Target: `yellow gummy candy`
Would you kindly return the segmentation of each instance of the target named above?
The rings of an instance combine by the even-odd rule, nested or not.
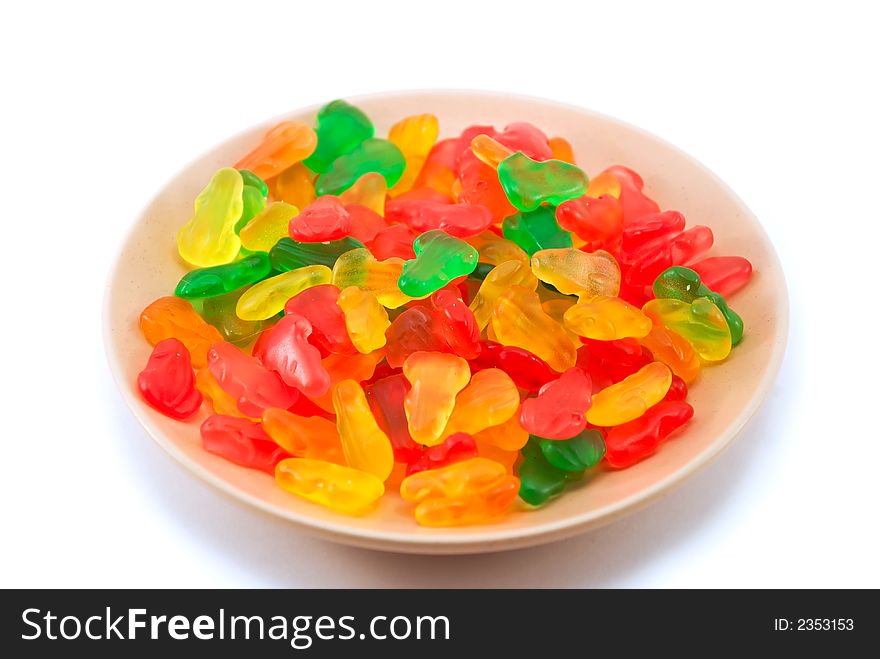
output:
[[[702,360],[709,362],[724,360],[731,351],[732,343],[729,325],[719,308],[707,298],[703,297],[694,300],[690,303],[675,299],[652,299],[643,306],[642,311],[651,319],[683,337],[691,344]]]
[[[519,478],[506,474],[490,485],[468,496],[435,498],[424,500],[415,506],[414,515],[418,524],[429,527],[446,527],[489,523],[497,520],[508,511],[516,498],[519,490]]]
[[[464,432],[473,436],[487,428],[504,423],[517,412],[520,402],[519,392],[514,382],[506,372],[496,368],[488,368],[474,374],[469,384],[456,396],[454,408],[443,434],[445,438],[457,432]]]
[[[400,495],[404,500],[418,503],[430,499],[445,497],[457,498],[473,494],[497,482],[508,474],[503,464],[485,458],[477,457],[453,463],[438,469],[417,472],[404,479],[400,487]]]
[[[585,298],[564,313],[564,324],[579,336],[597,340],[608,341],[630,337],[641,338],[647,335],[652,329],[653,322],[636,307],[616,297],[598,296],[590,298]]]
[[[374,475],[348,467],[324,461],[304,458],[289,458],[281,461],[276,465],[275,476],[277,484],[284,490],[336,511],[348,514],[359,514],[367,511],[384,493],[384,483]]]
[[[521,286],[513,285],[496,301],[491,320],[493,330],[497,340],[505,344],[523,348],[542,358],[555,370],[560,373],[575,365],[576,359],[576,348],[564,327],[544,312],[538,294]]]
[[[441,443],[443,439],[443,432],[454,408],[457,394],[467,385],[470,378],[470,368],[468,362],[462,358],[452,354],[420,351],[408,356],[403,365],[403,374],[411,384],[411,388],[404,398],[404,408],[411,437],[417,442],[430,446]]]
[[[599,426],[616,426],[640,417],[651,407],[661,401],[667,393],[672,381],[672,373],[666,365],[660,362],[652,362],[621,381],[603,389],[592,396],[592,404],[586,413],[587,422]]]
[[[347,332],[355,348],[361,353],[370,353],[386,344],[385,330],[391,325],[386,308],[381,305],[373,292],[360,289],[356,286],[351,286],[340,291],[337,303],[344,313]]]
[[[332,271],[324,265],[312,265],[296,269],[271,277],[256,284],[246,291],[239,299],[236,306],[236,313],[242,320],[265,320],[279,313],[290,298],[311,287],[323,284],[330,284]]]
[[[394,257],[381,261],[376,260],[367,248],[357,248],[344,253],[335,262],[332,273],[332,283],[341,290],[353,286],[372,292],[384,307],[394,310],[413,299],[400,290],[397,283],[403,268],[404,259]]]
[[[490,231],[486,231],[480,234],[466,238],[467,242],[477,249],[479,256],[479,262],[492,264],[496,266],[511,260],[522,261],[527,267],[529,263],[529,258],[526,252],[515,243]]]
[[[489,324],[494,307],[499,297],[505,293],[511,285],[519,285],[533,292],[537,287],[538,283],[527,263],[519,260],[510,260],[502,263],[493,268],[485,277],[469,306],[473,313],[478,326],[481,330]]]
[[[406,117],[391,127],[387,138],[398,147],[405,157],[406,167],[402,176],[389,192],[392,197],[411,190],[421,170],[430,151],[437,139],[439,132],[439,123],[437,117],[431,114],[421,114]]]
[[[239,253],[241,243],[234,230],[236,222],[240,219],[243,208],[242,196],[243,180],[239,172],[232,168],[223,168],[216,172],[209,183],[196,198],[194,206],[195,211],[193,216],[178,232],[176,237],[179,254],[185,261],[198,267],[206,267],[224,264],[233,261]]]
[[[344,205],[355,204],[363,206],[384,217],[387,185],[384,175],[375,172],[366,172],[352,186],[339,195],[339,199]]]
[[[251,251],[268,251],[282,238],[288,236],[288,229],[290,220],[299,214],[299,208],[290,204],[281,201],[272,203],[266,208],[251,219],[241,230],[239,236],[243,247]]]
[[[603,249],[590,253],[572,248],[555,248],[536,251],[531,258],[531,270],[537,278],[552,285],[564,294],[591,297],[601,295],[614,297],[619,293],[621,275],[619,265],[614,257]]]
[[[381,481],[385,481],[391,473],[394,463],[393,451],[389,438],[377,424],[362,388],[358,382],[348,379],[339,382],[333,387],[332,401],[336,416],[337,428],[347,462],[353,468],[372,474]]]

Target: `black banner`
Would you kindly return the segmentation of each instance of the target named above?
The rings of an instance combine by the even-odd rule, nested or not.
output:
[[[193,653],[222,651],[225,643],[254,657],[339,656],[341,652],[379,652],[384,656],[431,657],[461,651],[473,654],[479,651],[511,653],[510,657],[579,654],[599,646],[628,653],[637,648],[666,653],[685,649],[707,656],[739,649],[750,651],[761,649],[833,651],[872,647],[880,616],[875,591],[745,591],[411,590],[344,590],[58,591],[2,591],[0,647],[8,657],[62,657],[78,651],[89,657],[118,657],[133,649],[160,652],[162,657],[194,657]]]

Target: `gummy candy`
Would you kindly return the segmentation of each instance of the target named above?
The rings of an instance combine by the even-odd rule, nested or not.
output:
[[[590,253],[571,248],[558,248],[556,249],[543,249],[532,254],[531,263],[532,272],[540,280],[551,285],[563,294],[591,298],[597,296],[616,296],[620,287],[620,267],[612,255],[602,250]]]
[[[591,405],[591,397],[592,387],[590,379],[581,369],[574,367],[565,372],[556,379],[542,386],[535,397],[526,398],[522,403],[519,418],[521,426],[531,434],[547,439],[560,440],[572,437],[583,431],[586,425],[585,413]]]
[[[193,299],[209,297],[227,293],[260,281],[268,276],[272,269],[268,254],[264,252],[257,252],[232,263],[216,266],[192,270],[181,279],[175,290],[175,295],[187,299]]]
[[[289,223],[289,234],[294,241],[307,243],[326,242],[346,237],[351,231],[351,216],[349,212],[337,197],[329,196],[321,196],[316,199],[296,216],[292,217]]]
[[[210,416],[200,425],[200,432],[204,449],[234,463],[244,467],[260,470],[272,474],[277,464],[288,456],[284,449],[271,440],[259,424],[244,418],[217,414]]]
[[[689,303],[675,299],[657,299],[647,302],[642,309],[645,314],[653,320],[685,338],[693,347],[702,360],[710,362],[723,360],[729,355],[732,345],[730,328],[724,316],[716,305],[706,297],[700,297]]]
[[[654,282],[653,291],[655,298],[670,298],[692,303],[697,297],[705,297],[715,304],[724,316],[730,330],[732,344],[736,346],[743,338],[743,322],[739,315],[729,308],[724,298],[712,291],[702,284],[700,276],[694,270],[680,266],[673,266],[661,273]]]
[[[393,450],[387,435],[379,427],[370,408],[363,390],[359,384],[353,380],[348,379],[337,383],[333,389],[333,406],[337,416],[337,427],[346,460],[351,467],[369,473],[384,482],[390,474],[394,463]]]
[[[457,356],[443,353],[415,352],[408,357],[403,365],[403,372],[412,387],[403,400],[410,434],[416,442],[430,446],[439,443],[443,439],[442,435],[455,406],[456,396],[470,381],[470,370],[467,361]]]
[[[464,241],[439,230],[432,230],[424,233],[413,242],[416,259],[408,260],[403,266],[397,284],[401,292],[414,298],[425,296],[441,288],[454,278],[469,274],[474,270],[478,257],[477,250]]]
[[[325,461],[305,458],[288,458],[279,462],[275,468],[275,479],[280,487],[291,493],[341,513],[355,515],[365,513],[386,492],[382,480],[367,472]]]
[[[456,396],[453,410],[446,424],[444,435],[449,436],[456,433],[464,433],[474,435],[488,428],[502,424],[512,417],[519,410],[520,398],[515,383],[504,371],[496,368],[490,368],[475,373],[466,387]]]
[[[429,154],[437,139],[439,131],[439,123],[437,117],[431,114],[421,114],[404,118],[389,129],[388,140],[397,146],[405,158],[406,164],[405,171],[397,183],[393,186],[389,192],[392,196],[396,196],[409,190],[413,187]]]
[[[504,237],[516,244],[530,256],[539,250],[572,247],[572,241],[571,234],[560,228],[555,216],[555,209],[551,206],[543,206],[530,212],[522,212],[511,215],[504,219],[502,229]]]
[[[269,257],[273,269],[282,272],[293,270],[311,265],[321,265],[332,268],[340,256],[352,250],[365,247],[361,242],[350,237],[345,237],[339,240],[315,243],[302,243],[296,242],[287,237],[283,237],[269,250]]]
[[[361,143],[352,150],[333,161],[327,170],[318,177],[315,183],[315,191],[318,196],[327,195],[338,195],[352,186],[360,177],[369,172],[377,172],[383,176],[388,187],[392,188],[400,180],[406,165],[405,159],[399,148],[388,140],[370,138]]]
[[[144,369],[138,376],[137,381],[138,387],[147,402],[165,415],[178,419],[185,419],[196,413],[202,402],[202,396],[195,387],[189,352],[180,340],[174,338],[168,338],[156,344]]]
[[[292,456],[328,461],[344,465],[345,460],[340,439],[334,422],[319,416],[303,417],[281,408],[270,408],[264,411],[261,421],[264,431],[281,447]]]
[[[579,197],[587,191],[588,179],[583,170],[567,162],[556,160],[537,161],[520,152],[511,155],[500,162],[497,167],[499,180],[511,204],[519,210],[524,212],[533,211],[543,204],[557,206],[565,201]]]
[[[286,313],[274,326],[264,331],[254,346],[253,354],[263,366],[277,373],[286,384],[312,398],[322,396],[330,387],[330,376],[321,362],[321,352],[307,340],[312,332],[312,325],[306,318],[294,313]]]
[[[253,217],[239,232],[239,237],[242,245],[245,249],[257,252],[267,252],[282,238],[288,236],[288,229],[291,219],[300,213],[298,208],[282,201],[278,201],[271,204],[258,214]]]
[[[173,338],[177,339],[188,349],[194,367],[203,367],[207,362],[207,352],[211,346],[222,339],[217,329],[204,321],[187,301],[175,296],[167,296],[155,300],[142,311],[139,320],[139,326],[146,339],[154,346],[164,339]]]
[[[314,172],[324,173],[336,159],[350,152],[365,140],[374,136],[374,128],[372,123],[362,111],[343,100],[335,100],[322,107],[317,114],[315,131],[317,139],[317,144],[312,154],[303,161],[304,165]]]
[[[332,276],[332,283],[340,289],[344,289],[350,286],[356,286],[375,294],[380,303],[387,308],[394,309],[404,305],[412,299],[397,286],[405,262],[398,258],[389,258],[379,262],[366,248],[351,249],[339,257],[333,267]]]
[[[666,401],[658,403],[641,417],[610,429],[605,439],[606,449],[606,459],[610,465],[619,468],[629,467],[654,453],[661,442],[692,418],[694,411],[691,405],[682,401]]]
[[[652,321],[637,308],[616,297],[599,295],[579,301],[564,313],[564,324],[578,335],[592,339],[608,341],[631,337],[641,338],[647,335],[653,326]]]
[[[337,303],[344,313],[347,331],[352,343],[359,352],[368,353],[384,346],[386,342],[385,331],[390,325],[387,311],[372,292],[360,289],[356,286],[350,286],[340,292]]]
[[[672,375],[668,367],[660,362],[652,362],[633,374],[593,395],[591,407],[586,412],[587,422],[599,426],[615,426],[640,417],[651,407],[664,398],[670,386]]]
[[[179,253],[183,260],[195,266],[206,267],[228,263],[236,257],[240,248],[240,240],[234,229],[242,213],[243,207],[242,201],[243,179],[238,169],[224,168],[217,171],[209,183],[196,198],[194,216],[177,232],[177,244]]]
[[[284,307],[286,301],[300,292],[312,286],[330,283],[332,272],[326,265],[310,265],[285,272],[264,280],[248,289],[240,298],[236,306],[236,312],[239,317],[245,320],[265,320],[280,312]]]
[[[217,342],[207,353],[208,368],[220,387],[235,400],[241,414],[252,417],[260,417],[265,409],[272,407],[290,408],[297,396],[296,391],[288,388],[278,375],[264,367],[253,357],[244,353],[231,344],[224,342]]]
[[[576,163],[571,142],[523,121],[502,128],[477,123],[441,140],[438,117],[425,111],[400,118],[382,140],[363,111],[339,99],[319,108],[313,128],[296,121],[280,122],[234,167],[218,169],[195,201],[193,214],[177,233],[178,253],[190,267],[171,295],[154,301],[141,312],[140,329],[154,348],[137,383],[149,406],[175,419],[191,419],[205,402],[210,415],[200,428],[204,449],[229,461],[273,475],[279,489],[344,514],[368,514],[388,489],[397,488],[418,524],[431,527],[492,523],[513,512],[517,497],[528,506],[542,506],[574,487],[587,487],[602,463],[619,470],[646,458],[695,415],[687,395],[703,369],[728,357],[743,335],[743,322],[726,301],[749,281],[753,266],[742,256],[710,256],[716,238],[709,226],[688,225],[681,211],[661,209],[637,172],[617,163],[590,177]]]
[[[297,121],[285,121],[268,130],[259,145],[252,151],[236,163],[235,168],[248,170],[263,180],[269,179],[308,157],[315,151],[317,137],[314,131],[307,125]]]
[[[575,365],[576,357],[575,347],[565,330],[542,310],[538,294],[521,286],[513,285],[498,299],[493,310],[491,322],[496,336],[503,344],[524,348],[543,359],[556,371],[562,372]]]

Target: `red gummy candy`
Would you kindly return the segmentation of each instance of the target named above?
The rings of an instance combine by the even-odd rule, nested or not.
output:
[[[399,199],[388,202],[386,209],[386,219],[393,222],[403,223],[419,233],[439,229],[451,235],[462,238],[472,236],[485,231],[493,222],[492,212],[482,205],[441,203],[430,201]]]
[[[620,253],[623,261],[632,262],[637,260],[651,248],[668,242],[683,231],[685,224],[685,218],[679,211],[664,211],[643,216],[636,222],[630,223],[623,229]]]
[[[308,338],[312,331],[311,323],[303,316],[293,313],[286,313],[276,324],[263,332],[257,340],[253,349],[253,355],[267,368],[278,373],[284,383],[299,390],[310,398],[316,398],[325,394],[329,388],[331,381],[330,375],[322,364],[320,351],[308,342]]]
[[[146,401],[153,407],[167,416],[181,420],[192,416],[200,407],[203,395],[195,388],[193,371],[189,352],[182,342],[175,338],[168,338],[156,344],[143,371],[138,376],[137,381],[138,387]]]
[[[410,384],[401,372],[375,381],[363,387],[366,397],[377,423],[390,439],[395,458],[399,462],[408,463],[417,458],[421,447],[411,438],[404,406],[404,399],[410,388]]]
[[[752,265],[746,258],[738,256],[719,256],[704,259],[689,266],[700,275],[702,283],[712,291],[724,297],[731,295],[743,287],[750,279],[752,272]]]
[[[475,441],[469,434],[461,432],[449,436],[440,444],[430,447],[422,447],[407,465],[406,476],[426,470],[436,469],[456,462],[477,456],[477,449]]]
[[[388,227],[388,224],[384,218],[371,209],[359,204],[349,204],[344,206],[350,217],[350,230],[349,235],[366,244],[373,240],[379,231]]]
[[[209,350],[207,356],[208,368],[222,389],[236,400],[238,408],[242,413],[250,417],[260,418],[264,410],[273,407],[289,408],[293,405],[298,395],[297,390],[289,388],[281,379],[278,374],[265,368],[256,358],[246,354],[233,345],[225,342],[217,342]]]
[[[304,317],[311,323],[312,331],[308,338],[310,343],[318,348],[324,356],[330,353],[352,355],[358,353],[351,341],[346,328],[344,313],[337,303],[340,291],[337,287],[331,284],[324,284],[311,287],[290,298],[285,305],[285,314],[297,314]]]
[[[405,260],[414,259],[415,255],[412,244],[417,236],[408,226],[402,224],[394,224],[378,232],[368,246],[370,251],[377,260],[383,260],[394,257],[401,258]]]
[[[588,251],[603,249],[610,252],[617,252],[620,247],[623,225],[623,211],[619,200],[611,195],[605,194],[597,198],[584,196],[564,202],[556,208],[556,218],[561,228],[575,233],[587,243],[581,249]]]
[[[538,392],[542,386],[558,378],[558,374],[543,360],[529,351],[515,346],[506,346],[490,340],[483,340],[479,342],[480,352],[471,362],[472,371],[480,370],[488,368],[498,368],[506,372],[520,389],[524,389],[532,393]]]
[[[609,429],[605,439],[606,450],[605,459],[612,466],[618,468],[629,467],[654,453],[661,442],[686,423],[693,417],[693,406],[683,401],[662,401],[650,409],[642,416],[632,421]]]
[[[458,294],[448,288],[444,288],[435,292],[431,297],[431,304],[435,311],[434,322],[434,330],[447,345],[452,352],[465,359],[472,359],[480,353],[480,331],[473,313]]]
[[[278,462],[290,456],[267,435],[260,425],[243,418],[223,415],[212,415],[205,420],[200,428],[200,432],[204,449],[238,465],[263,471],[273,476]]]
[[[583,431],[586,424],[585,413],[591,405],[592,384],[589,377],[579,368],[574,367],[567,370],[557,379],[542,386],[535,397],[526,398],[522,403],[520,410],[520,425],[531,434],[548,439],[568,439]]]
[[[289,221],[289,234],[292,239],[299,242],[323,242],[340,239],[350,234],[351,230],[351,215],[337,197],[326,195],[316,199],[298,214]]]
[[[673,239],[670,244],[671,258],[674,265],[685,265],[706,253],[712,246],[714,242],[714,236],[712,231],[708,226],[698,225],[684,231]]]

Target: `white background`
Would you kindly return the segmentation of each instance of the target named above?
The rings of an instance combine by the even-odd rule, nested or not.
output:
[[[200,3],[5,3],[0,24],[0,110],[4,307],[2,321],[0,475],[0,586],[624,586],[880,586],[880,488],[878,254],[880,129],[878,20],[860,3],[703,3],[549,2],[238,2]],[[662,501],[614,525],[563,543],[499,555],[447,558],[398,556],[326,544],[239,506],[195,480],[152,443],[128,413],[109,378],[100,333],[101,299],[110,262],[134,216],[165,180],[196,155],[239,129],[300,106],[375,91],[427,87],[485,88],[542,96],[588,107],[643,127],[690,152],[732,186],[760,218],[778,249],[787,276],[792,308],[790,344],[777,384],[749,428],[716,462]]]

